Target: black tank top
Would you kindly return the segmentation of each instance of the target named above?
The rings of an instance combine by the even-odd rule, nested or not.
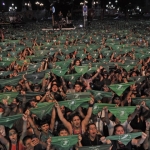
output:
[[[118,143],[118,141],[114,140],[111,141],[113,146],[112,149],[113,150],[123,150],[125,148],[129,149],[127,150],[132,150],[132,146],[131,141],[125,146],[125,144],[122,148]]]

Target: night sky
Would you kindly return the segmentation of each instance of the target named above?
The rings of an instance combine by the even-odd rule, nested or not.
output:
[[[67,10],[71,9],[72,5],[69,5],[67,2],[75,1],[74,2],[73,8],[75,9],[80,8],[80,7],[79,3],[84,0],[56,0],[60,2],[55,4],[57,5],[56,6],[58,10]],[[0,0],[1,5],[0,6],[0,10],[8,11],[9,5],[10,7],[13,2],[18,8],[17,11],[21,11],[22,5],[22,0]],[[143,1],[141,0],[118,0],[118,5],[122,7],[124,7],[130,3],[134,4],[132,5],[142,5],[140,6],[144,5],[144,0]],[[36,10],[37,8],[37,6],[35,4],[36,1],[38,1],[42,3],[44,3],[44,7],[43,8],[49,9],[50,3],[55,0],[30,0],[30,1],[32,5],[33,10]],[[115,0],[101,0],[101,3],[105,5],[110,1],[114,3],[115,3]],[[88,0],[89,4],[88,3],[89,7],[91,7],[91,4],[92,0]],[[26,1],[28,4],[29,0],[24,0],[24,4]],[[3,1],[5,3],[5,7],[3,6],[2,5]]]

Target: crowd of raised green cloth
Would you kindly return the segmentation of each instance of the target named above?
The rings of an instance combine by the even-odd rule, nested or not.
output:
[[[126,29],[124,25],[125,22],[122,22],[111,24],[107,22],[100,24],[93,25],[93,28],[85,30],[78,29],[69,31],[41,31],[42,25],[34,25],[31,30],[29,26],[17,29],[10,28],[4,29],[5,39],[0,42],[0,102],[3,102],[4,99],[11,103],[13,99],[17,97],[22,102],[22,96],[21,92],[17,92],[13,87],[11,91],[2,91],[7,87],[13,86],[14,87],[18,85],[20,81],[24,79],[23,76],[27,79],[30,84],[42,84],[42,79],[49,79],[54,76],[61,78],[67,83],[75,84],[82,77],[86,74],[93,76],[99,67],[102,66],[104,71],[106,71],[109,75],[110,68],[116,68],[127,72],[138,71],[142,74],[134,77],[129,76],[125,81],[122,77],[122,82],[108,84],[109,92],[94,90],[92,88],[79,93],[65,93],[64,101],[60,101],[58,105],[62,105],[73,111],[79,107],[88,108],[88,103],[91,95],[94,97],[95,103],[93,107],[93,114],[95,115],[99,112],[106,106],[108,107],[109,111],[115,115],[123,123],[131,113],[135,110],[136,106],[121,106],[117,108],[115,104],[99,103],[99,100],[106,97],[111,98],[115,95],[122,96],[130,86],[137,84],[141,84],[148,79],[149,73],[147,68],[150,56],[150,49],[149,45],[150,39],[150,27],[149,29],[150,22],[146,21],[136,21],[134,22],[128,22]],[[31,112],[41,119],[46,115],[51,113],[54,103],[42,102],[43,103],[38,103],[36,108],[32,108]],[[12,116],[2,117],[0,119],[0,124],[10,128],[12,127],[15,121],[22,117],[22,114],[17,114]],[[140,96],[132,99],[133,102],[138,105],[144,100],[147,106],[150,107],[150,101],[147,95],[143,98]],[[28,101],[34,97],[40,95],[44,95],[45,91],[41,92],[26,92],[26,101]],[[77,57],[80,60],[82,65],[78,66],[74,66],[75,72],[70,74],[70,69]],[[123,110],[127,110],[124,116],[120,116],[118,111]],[[93,57],[91,60],[85,59],[89,56]],[[28,49],[28,53],[25,55],[25,49]],[[18,72],[13,71],[16,70],[14,66],[17,66]]]

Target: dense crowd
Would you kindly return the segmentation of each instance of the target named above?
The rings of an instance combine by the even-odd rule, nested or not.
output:
[[[150,33],[149,22],[142,22],[136,21],[134,22],[128,22],[128,28],[124,29],[118,26],[124,26],[124,22],[119,22],[118,25],[105,22],[98,24],[93,24],[91,29],[83,30],[79,29],[71,31],[42,31],[41,26],[36,24],[28,27],[13,29],[9,28],[0,31],[1,38],[0,47],[0,148],[10,150],[81,150],[95,149],[106,150],[148,150],[150,147],[149,133],[150,125],[150,97],[150,51],[149,47],[150,37]]]

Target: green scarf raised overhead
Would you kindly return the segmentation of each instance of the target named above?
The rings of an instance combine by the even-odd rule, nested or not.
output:
[[[93,146],[87,146],[79,147],[78,150],[110,150],[108,149],[112,146],[107,144],[101,144],[103,145]]]
[[[123,143],[125,145],[126,145],[133,139],[142,135],[142,132],[137,132],[135,133],[129,133],[121,135],[115,135],[106,137],[106,139],[119,141]]]
[[[120,123],[124,123],[127,119],[129,115],[129,114],[133,113],[136,107],[134,106],[125,106],[123,107],[119,107],[111,108],[113,107],[109,108],[108,108],[111,113],[117,118],[122,122]]]
[[[111,97],[109,98],[113,97],[113,93],[111,92],[98,91],[94,90],[88,90],[88,92],[92,92],[90,93],[94,96],[95,100],[100,100],[104,97]]]
[[[60,136],[52,137],[52,139],[51,143],[53,147],[57,150],[68,150],[73,147],[73,146],[77,144],[78,140],[78,135],[71,135],[69,136]]]
[[[132,64],[126,64],[128,63],[124,64],[119,64],[120,67],[124,68],[127,72],[134,68],[136,65],[137,64],[130,65]]]
[[[31,112],[36,115],[36,116],[42,120],[43,116],[47,116],[45,115],[50,114],[52,109],[54,105],[54,103],[45,102],[43,103],[38,103],[36,108],[31,109]]]
[[[3,101],[1,100],[6,99],[10,102],[15,98],[18,96],[19,92],[7,92],[3,93],[0,93],[0,101]]]
[[[25,75],[25,77],[26,79],[34,84],[37,83],[41,83],[43,78],[44,78],[45,74],[45,72],[36,72],[38,73],[34,73]]]
[[[146,98],[136,97],[137,98],[132,98],[133,103],[137,104],[135,105],[140,105],[142,101],[143,102],[144,101],[149,108],[150,106],[150,98]]]
[[[76,72],[81,74],[84,75],[88,70],[88,66],[75,66],[75,70]]]
[[[22,118],[22,114],[18,114],[16,115],[4,117],[1,117],[0,120],[0,125],[3,125],[7,127],[11,128],[16,121],[21,118]]]
[[[136,82],[131,82],[127,83],[123,83],[117,84],[112,84],[108,87],[111,89],[119,96],[121,96],[124,91],[131,85],[135,83]]]
[[[52,72],[56,75],[60,77],[65,75],[68,70],[67,68],[63,69],[51,69]]]
[[[91,95],[91,93],[89,92],[78,92],[76,93],[67,93],[66,95],[68,100],[75,99],[89,98]]]
[[[60,106],[64,106],[70,109],[70,110],[74,110],[73,111],[83,103],[86,102],[90,101],[90,98],[83,98],[81,99],[76,99],[72,100],[60,101],[59,104]]]
[[[82,74],[76,73],[77,74],[73,74],[65,75],[63,76],[66,81],[67,79],[67,81],[72,83],[73,85],[78,79],[78,78],[82,76]]]
[[[72,60],[70,58],[69,60],[57,62],[56,61],[54,66],[56,67],[54,68],[62,68],[63,69],[68,68]]]

